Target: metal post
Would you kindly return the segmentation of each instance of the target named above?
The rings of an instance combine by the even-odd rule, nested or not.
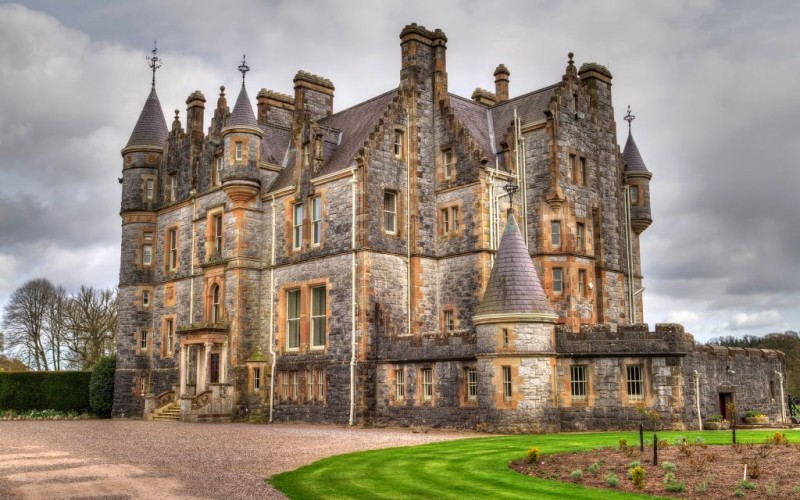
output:
[[[653,465],[656,466],[658,465],[658,441],[657,434],[654,433],[653,448]]]
[[[731,425],[732,433],[732,443],[735,444],[736,444],[736,425],[735,414],[734,417],[733,416]]]

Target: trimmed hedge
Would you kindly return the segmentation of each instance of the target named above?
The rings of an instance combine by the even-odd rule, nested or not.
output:
[[[61,371],[55,372],[29,371],[27,372],[0,372],[0,410],[14,410],[19,412],[31,410],[42,410],[49,409],[67,412],[71,411],[86,412],[90,409],[89,390],[91,371]]]
[[[116,356],[112,356],[101,357],[92,368],[89,390],[90,402],[92,413],[98,416],[106,418],[110,418],[112,409],[114,388],[114,380],[116,365]]]

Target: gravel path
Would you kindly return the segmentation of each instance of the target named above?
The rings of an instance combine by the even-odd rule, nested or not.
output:
[[[0,498],[31,499],[66,498],[219,498],[232,499],[284,497],[265,482],[266,477],[333,455],[363,450],[412,445],[477,436],[473,433],[434,430],[426,434],[415,434],[409,429],[367,429],[301,424],[199,424],[115,420],[89,421],[0,421]]]

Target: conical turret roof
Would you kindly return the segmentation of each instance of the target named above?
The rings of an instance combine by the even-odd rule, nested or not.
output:
[[[244,83],[243,82],[239,95],[226,125],[228,127],[248,127],[260,130],[259,126],[252,108]]]
[[[137,146],[160,147],[164,147],[167,138],[168,130],[160,103],[156,93],[155,88],[152,88],[128,142],[125,149]]]
[[[512,212],[509,216],[507,224],[499,246],[486,290],[475,312],[476,320],[481,316],[504,316],[513,315],[522,319],[545,321],[554,322],[557,318],[544,291],[537,272]]]
[[[629,133],[623,153],[623,157],[627,164],[626,169],[629,172],[649,172],[643,160],[631,133]]]

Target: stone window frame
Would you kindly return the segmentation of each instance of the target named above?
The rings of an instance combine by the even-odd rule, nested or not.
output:
[[[405,372],[405,368],[401,366],[395,366],[391,369],[392,378],[391,376],[392,388],[392,401],[399,403],[405,402],[407,392]]]
[[[586,269],[578,269],[577,276],[577,295],[580,297],[586,297],[588,288],[587,278],[588,275]]]
[[[442,147],[439,157],[440,165],[440,173],[439,177],[442,182],[450,182],[455,181],[457,174],[458,164],[456,151],[452,144]]]
[[[584,403],[588,401],[589,395],[589,386],[588,365],[584,364],[569,364],[570,401],[575,402]]]
[[[310,247],[319,247],[323,244],[324,224],[324,200],[322,194],[317,194],[317,195],[310,197],[309,204],[311,209],[309,214],[310,220],[310,230],[311,228],[310,243]],[[319,219],[316,218],[317,206],[319,211]]]
[[[457,313],[458,309],[454,304],[445,304],[441,306],[440,323],[440,332],[447,334],[451,334],[458,330],[460,325],[459,318]]]
[[[550,220],[550,245],[553,250],[559,249],[560,250],[563,246],[563,226],[561,220]]]
[[[401,160],[401,161],[405,159],[405,129],[396,126],[393,130],[392,157],[397,160]]]
[[[636,362],[624,363],[625,374],[624,378],[625,388],[623,393],[625,397],[626,402],[634,404],[643,404],[647,398],[646,387],[647,389],[646,376],[646,372],[644,363]],[[639,379],[631,379],[631,373],[638,370]],[[639,394],[636,394],[638,388]]]
[[[566,290],[565,284],[564,267],[556,266],[551,268],[551,278],[552,276],[551,285],[552,293],[555,295],[563,295]],[[560,287],[556,288],[556,283],[558,283]],[[557,281],[556,276],[558,275],[559,279]]]
[[[398,200],[398,192],[390,189],[383,189],[383,231],[387,234],[396,235],[399,233]],[[392,200],[393,210],[387,210],[387,202],[390,198]],[[389,224],[387,223],[390,219],[386,218],[391,215],[391,220],[393,224],[393,229],[389,229]]]
[[[478,402],[478,371],[476,366],[472,365],[468,365],[463,368],[463,382],[461,386],[462,395],[461,400],[463,405],[470,406],[476,406]]]
[[[164,229],[164,263],[165,269],[168,274],[175,273],[180,269],[180,228],[176,223]]]
[[[157,195],[157,175],[142,175],[142,200],[145,204],[149,205],[155,203]]]
[[[279,350],[284,354],[319,354],[327,352],[329,346],[331,311],[331,284],[328,276],[314,279],[297,282],[285,283],[279,288],[278,321],[278,334]],[[324,345],[311,346],[313,329],[312,324],[312,289],[325,288],[325,341]],[[289,294],[293,292],[297,292],[299,299],[299,316],[292,321],[297,321],[298,335],[298,346],[289,348]]]
[[[629,193],[630,207],[637,207],[642,205],[642,196],[641,188],[639,183],[630,183],[628,187]],[[637,194],[634,197],[634,191]]]
[[[577,221],[575,228],[575,240],[576,252],[581,253],[585,253],[586,239],[586,226],[585,222]]]
[[[151,349],[151,340],[150,342],[151,333],[148,329],[139,330],[136,334],[136,355],[142,356],[144,355],[148,355]]]
[[[222,185],[222,175],[224,166],[223,159],[223,155],[219,154],[214,156],[212,161],[211,176],[211,187],[218,187]]]
[[[511,365],[501,365],[502,379],[502,385],[501,390],[504,403],[508,405],[513,401],[513,373]]]
[[[325,370],[322,368],[317,368],[313,371],[315,374],[316,390],[314,395],[315,401],[321,404],[326,404],[326,393],[327,395],[326,385],[327,381],[326,380]]]
[[[305,214],[304,203],[300,202],[291,203],[291,247],[292,251],[299,251],[302,249],[304,237],[304,220]]]
[[[209,323],[215,324],[220,323],[224,316],[224,293],[223,284],[214,279],[209,287],[208,316]]]
[[[178,181],[176,173],[170,173],[167,177],[167,203],[173,203],[177,202],[177,187]]]
[[[438,233],[441,238],[446,238],[458,237],[463,234],[463,218],[462,201],[461,199],[450,202],[439,204],[437,220],[438,224]]]
[[[430,366],[425,366],[420,368],[419,373],[419,400],[420,404],[429,405],[434,405],[435,401],[434,378],[433,368]]]
[[[205,239],[205,259],[207,263],[222,258],[225,245],[225,218],[224,203],[215,207],[209,208],[206,214]]]
[[[175,314],[162,316],[160,333],[161,335],[161,348],[160,350],[161,358],[170,358],[174,357],[175,349],[178,343],[177,340],[177,318]],[[170,343],[172,344],[170,350]]]

